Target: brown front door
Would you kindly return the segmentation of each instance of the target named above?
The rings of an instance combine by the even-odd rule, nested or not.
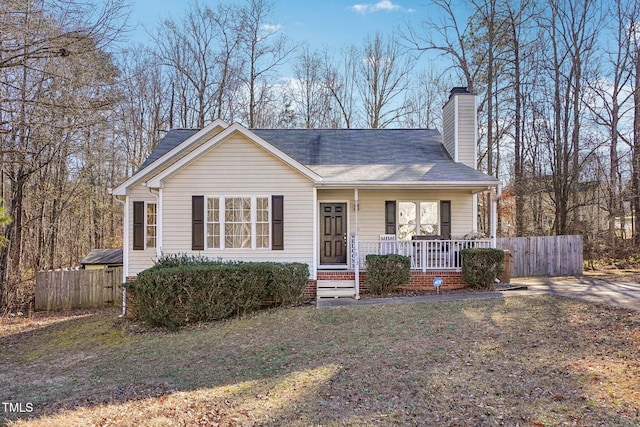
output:
[[[320,264],[346,264],[347,256],[347,226],[346,203],[320,203]]]

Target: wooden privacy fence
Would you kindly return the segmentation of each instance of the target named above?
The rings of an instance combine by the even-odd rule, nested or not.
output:
[[[66,310],[80,308],[92,308],[118,305],[122,304],[122,288],[121,288],[123,268],[112,268],[111,269],[91,270],[45,271],[36,273],[35,304],[35,310]]]
[[[519,237],[497,238],[497,247],[502,249],[509,250],[511,254],[511,277],[581,275],[583,271],[583,240],[581,235],[564,235],[562,236]]]

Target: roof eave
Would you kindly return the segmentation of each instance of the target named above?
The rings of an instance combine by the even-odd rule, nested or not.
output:
[[[321,182],[316,183],[316,187],[321,189],[358,188],[381,188],[381,189],[402,187],[406,188],[427,189],[435,190],[440,189],[446,189],[469,190],[473,192],[477,192],[486,191],[497,187],[501,184],[499,180],[475,181],[431,181],[427,182],[415,181],[334,181],[325,179]]]

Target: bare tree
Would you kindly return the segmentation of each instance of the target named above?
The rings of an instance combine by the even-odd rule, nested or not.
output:
[[[334,127],[344,127],[349,128],[353,127],[358,118],[356,117],[357,94],[356,86],[357,64],[358,52],[356,46],[351,46],[348,48],[343,48],[337,57],[326,53],[323,59],[324,63],[323,68],[323,84],[330,93],[333,101],[334,109],[339,112],[339,119],[334,119],[335,123]]]
[[[411,59],[402,54],[400,46],[393,37],[385,41],[379,32],[372,37],[368,37],[361,54],[361,61],[358,68],[359,74],[357,81],[363,111],[367,126],[371,128],[383,128],[394,122],[399,121],[406,112],[406,106],[402,97],[409,84],[409,77],[413,67]]]
[[[55,256],[58,241],[55,237],[57,225],[64,209],[64,199],[47,192],[69,179],[68,159],[76,153],[73,143],[81,130],[95,119],[91,112],[107,108],[114,100],[109,88],[116,74],[109,55],[101,49],[112,41],[120,29],[122,3],[114,1],[104,2],[102,7],[70,1],[54,2],[24,0],[5,2],[0,5],[0,18],[3,30],[0,41],[0,118],[3,128],[0,138],[2,189],[13,222],[5,228],[6,247],[0,250],[0,278],[2,285],[0,308],[7,309],[14,301],[19,284],[28,278],[25,274],[42,265],[49,265]],[[46,170],[56,173],[38,184],[39,194],[31,191],[34,180]],[[33,240],[53,242],[53,247],[43,253],[31,251],[37,247]],[[50,235],[46,237],[40,228],[44,225],[51,226]],[[41,220],[46,211],[47,220]]]
[[[271,90],[273,86],[271,80],[276,69],[286,61],[294,49],[287,45],[287,40],[278,24],[268,21],[272,18],[273,4],[265,0],[247,0],[246,4],[241,11],[241,20],[242,24],[240,32],[241,48],[241,59],[245,67],[241,77],[248,95],[246,122],[250,128],[261,127],[268,121],[268,116],[274,113],[269,104],[273,102],[275,97]]]
[[[190,5],[185,17],[180,21],[170,18],[164,20],[154,38],[157,54],[163,64],[172,70],[173,88],[179,92],[179,104],[175,107],[179,110],[180,126],[203,128],[208,120],[224,117],[226,94],[238,73],[240,66],[236,60],[240,43],[240,9],[236,7],[221,5],[215,10],[196,1]]]
[[[629,24],[629,11],[633,10],[635,2],[616,0],[612,5],[611,15],[616,18],[611,21],[611,26],[606,33],[611,35],[606,39],[613,41],[612,45],[603,48],[600,74],[609,75],[611,80],[598,79],[587,82],[590,90],[593,94],[593,101],[585,103],[589,109],[593,113],[596,124],[604,127],[608,136],[608,151],[609,157],[607,181],[606,187],[608,194],[606,208],[608,215],[608,245],[613,251],[616,247],[616,219],[625,219],[623,197],[624,185],[622,177],[619,148],[619,143],[623,141],[631,143],[625,134],[622,123],[624,117],[627,113],[624,106],[629,104],[634,93],[627,90],[632,81],[632,51],[633,29]]]
[[[331,96],[330,92],[322,80],[322,70],[323,64],[321,52],[311,52],[308,47],[304,47],[293,66],[295,79],[290,88],[290,94],[295,106],[296,116],[301,118],[300,125],[305,128],[331,127]]]

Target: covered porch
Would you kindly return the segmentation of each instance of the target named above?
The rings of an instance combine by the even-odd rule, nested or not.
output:
[[[399,254],[410,258],[413,283],[430,283],[431,277],[449,276],[455,279],[456,284],[463,285],[461,277],[461,251],[468,248],[495,248],[495,221],[496,201],[499,194],[499,186],[451,184],[446,188],[422,183],[401,188],[388,186],[362,186],[347,188],[343,186],[323,186],[316,189],[316,228],[315,233],[317,293],[318,298],[343,296],[359,298],[361,284],[366,273],[366,256],[370,254]],[[491,192],[491,238],[477,238],[477,193]]]

